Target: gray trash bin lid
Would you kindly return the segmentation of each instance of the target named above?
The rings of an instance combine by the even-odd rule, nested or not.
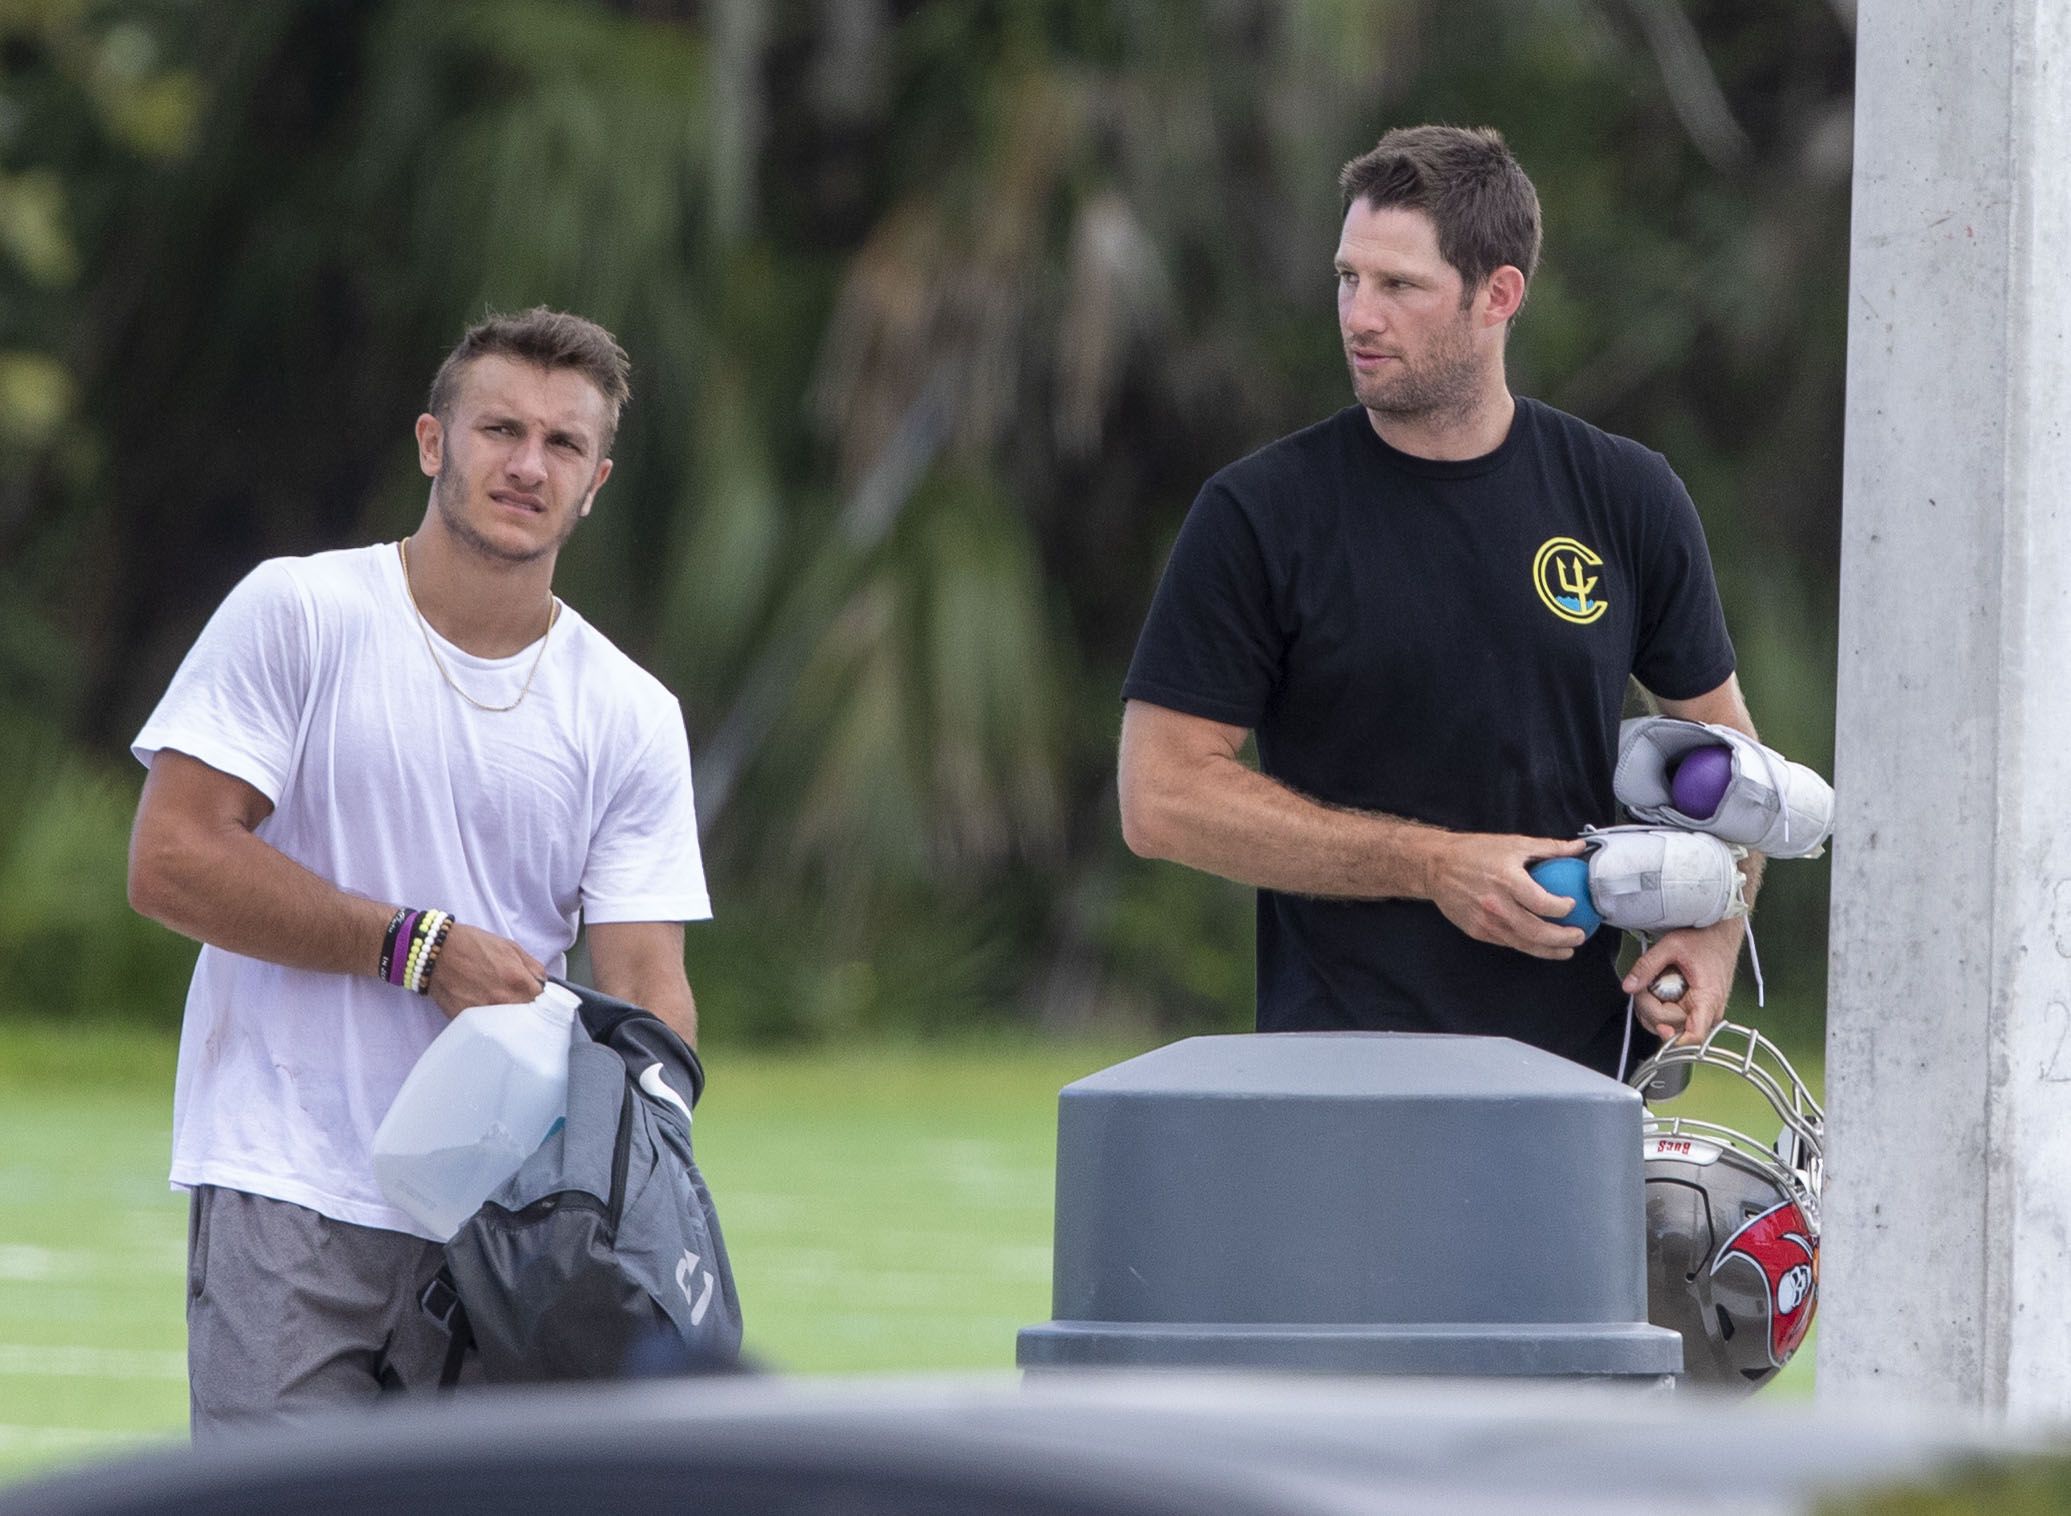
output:
[[[1641,1105],[1637,1092],[1563,1059],[1506,1039],[1391,1033],[1205,1036],[1158,1049],[1069,1085],[1060,1096],[1053,1320],[1020,1334],[1021,1366],[1231,1367],[1484,1376],[1662,1377],[1681,1369],[1680,1339],[1646,1323]]]

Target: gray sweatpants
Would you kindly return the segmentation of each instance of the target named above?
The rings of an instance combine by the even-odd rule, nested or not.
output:
[[[448,1348],[449,1335],[418,1303],[443,1260],[440,1245],[401,1233],[335,1221],[298,1205],[234,1190],[202,1185],[190,1195],[187,1308],[191,1427],[196,1440],[348,1407],[371,1405],[386,1393],[436,1388]],[[472,1353],[463,1367],[462,1382],[480,1378]]]

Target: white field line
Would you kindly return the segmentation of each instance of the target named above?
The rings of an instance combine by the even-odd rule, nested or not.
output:
[[[124,1446],[168,1439],[175,1434],[167,1432],[138,1432],[64,1426],[31,1426],[0,1423],[0,1452],[41,1452],[59,1450],[65,1451]]]
[[[0,1343],[0,1375],[15,1377],[67,1377],[185,1381],[187,1375],[186,1354],[170,1350],[116,1349],[75,1346],[46,1346]]]
[[[0,1283],[36,1284],[113,1278],[131,1281],[141,1277],[176,1277],[185,1267],[185,1241],[170,1238],[121,1249],[54,1249],[22,1244],[0,1244]]]

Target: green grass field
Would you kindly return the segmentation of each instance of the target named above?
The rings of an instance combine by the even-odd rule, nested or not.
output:
[[[1137,1049],[993,1046],[961,1049],[713,1055],[712,1084],[697,1116],[698,1152],[720,1208],[748,1320],[748,1350],[768,1368],[803,1373],[1012,1368],[1016,1330],[1048,1318],[1055,1109],[1058,1088]],[[117,1030],[0,1025],[0,1480],[184,1431],[184,1199],[166,1188],[172,1044]],[[1812,1383],[1809,1343],[1771,1392],[1803,1395]],[[1768,1136],[1747,1105],[1703,1111]]]

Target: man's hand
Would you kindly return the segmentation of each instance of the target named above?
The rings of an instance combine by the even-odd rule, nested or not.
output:
[[[544,966],[520,945],[481,929],[454,922],[432,971],[428,996],[449,1019],[474,1006],[489,1004],[519,1004],[533,1001],[545,987],[547,976]]]
[[[1571,909],[1573,901],[1542,889],[1526,871],[1528,864],[1548,858],[1579,855],[1586,850],[1583,842],[1501,834],[1435,833],[1426,893],[1448,920],[1472,938],[1550,960],[1568,960],[1587,937],[1580,929],[1555,923]]]
[[[1623,982],[1624,991],[1634,996],[1635,1013],[1642,1024],[1666,1041],[1699,1042],[1724,1018],[1745,927],[1741,918],[1727,918],[1709,927],[1681,929],[1663,934],[1633,965]],[[1679,1001],[1664,1002],[1651,993],[1651,987],[1669,968],[1681,972],[1687,986]]]

